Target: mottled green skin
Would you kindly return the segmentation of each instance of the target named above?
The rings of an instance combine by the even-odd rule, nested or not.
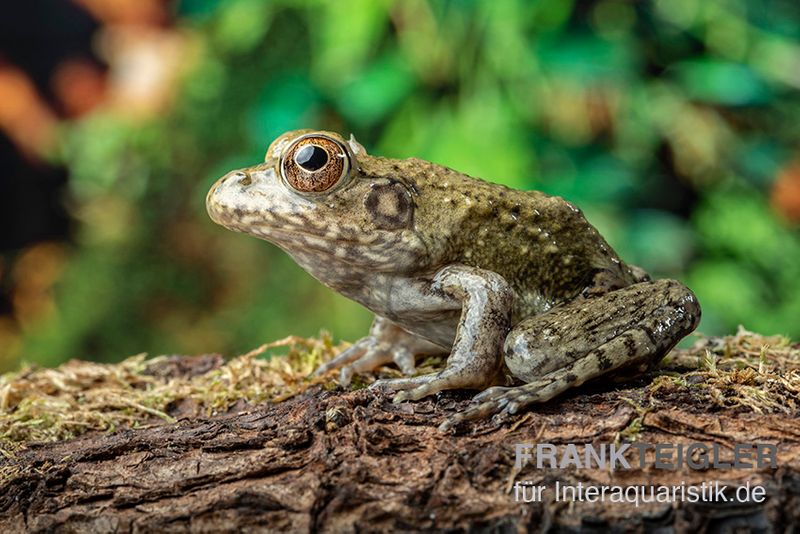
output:
[[[372,310],[377,316],[370,333],[317,372],[341,368],[340,380],[346,384],[353,373],[369,371],[394,361],[407,375],[413,374],[417,354],[449,353],[446,367],[437,373],[375,382],[377,389],[400,390],[394,402],[418,399],[445,389],[466,388],[486,390],[475,398],[482,402],[442,424],[442,429],[465,419],[500,412],[512,413],[532,403],[546,401],[569,388],[624,367],[646,368],[661,358],[699,323],[700,308],[692,292],[675,280],[652,281],[641,269],[627,267],[577,208],[564,200],[533,191],[523,192],[475,179],[434,163],[414,159],[398,160],[369,156],[354,139],[347,141],[335,133],[305,130],[286,133],[272,143],[262,164],[226,174],[210,189],[207,199],[208,212],[216,223],[276,243],[321,282]],[[322,169],[302,169],[293,154],[309,140],[333,149]],[[323,192],[299,192],[291,183],[312,185],[335,184]],[[509,388],[489,386],[514,380],[526,385]]]

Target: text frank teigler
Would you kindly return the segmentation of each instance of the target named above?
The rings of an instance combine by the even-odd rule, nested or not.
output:
[[[597,469],[610,471],[646,469],[651,473],[661,470],[675,471],[684,470],[777,469],[777,445],[760,443],[756,444],[735,444],[724,453],[719,444],[707,445],[703,443],[673,444],[631,443],[569,444],[558,446],[547,443],[532,444],[520,443],[515,445],[515,471],[519,472],[526,466],[537,470],[558,469]],[[582,482],[567,483],[557,480],[551,485],[519,480],[513,485],[513,498],[519,502],[542,502],[551,491],[556,502],[628,503],[637,506],[650,503],[695,502],[745,502],[760,503],[766,499],[766,487],[748,481],[735,486],[713,480],[690,484],[683,481],[677,484],[661,485],[654,483],[639,485],[598,484]]]

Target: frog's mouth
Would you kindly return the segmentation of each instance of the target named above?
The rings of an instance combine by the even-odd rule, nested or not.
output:
[[[251,235],[274,243],[308,268],[307,264],[323,262],[341,262],[355,266],[394,271],[417,268],[426,263],[427,248],[417,233],[410,230],[398,231],[372,230],[365,232],[361,227],[340,225],[336,221],[320,220],[315,202],[295,195],[288,196],[273,178],[274,172],[268,169],[258,173],[233,172],[218,180],[210,190],[206,199],[207,212],[214,222],[231,230]]]
[[[325,262],[341,262],[356,266],[382,270],[387,269],[394,271],[421,267],[426,257],[426,247],[415,233],[408,231],[402,233],[382,231],[373,234],[368,238],[356,238],[345,236],[347,232],[337,233],[336,229],[330,226],[319,228],[307,223],[307,219],[302,222],[272,215],[269,221],[264,220],[259,224],[228,221],[222,225],[232,230],[249,234],[273,243],[294,257],[302,264],[309,263],[312,257]]]

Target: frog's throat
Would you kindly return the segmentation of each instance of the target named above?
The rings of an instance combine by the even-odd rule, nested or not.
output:
[[[339,261],[363,268],[369,268],[381,270],[400,270],[416,268],[427,263],[427,248],[421,238],[414,232],[376,231],[369,234],[339,231],[334,227],[320,228],[309,224],[301,225],[294,222],[279,223],[279,218],[273,216],[269,222],[264,221],[260,224],[242,221],[217,221],[228,229],[248,234],[270,242],[292,255],[316,256],[319,261]]]

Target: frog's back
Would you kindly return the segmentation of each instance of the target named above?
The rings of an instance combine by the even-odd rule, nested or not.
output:
[[[415,196],[415,227],[423,236],[435,261],[432,266],[460,263],[497,272],[512,285],[521,299],[519,313],[524,315],[541,312],[560,302],[568,301],[592,284],[600,272],[604,281],[620,288],[635,281],[632,273],[578,208],[563,199],[536,191],[520,191],[467,176],[447,168],[420,160],[388,160],[407,178]]]

